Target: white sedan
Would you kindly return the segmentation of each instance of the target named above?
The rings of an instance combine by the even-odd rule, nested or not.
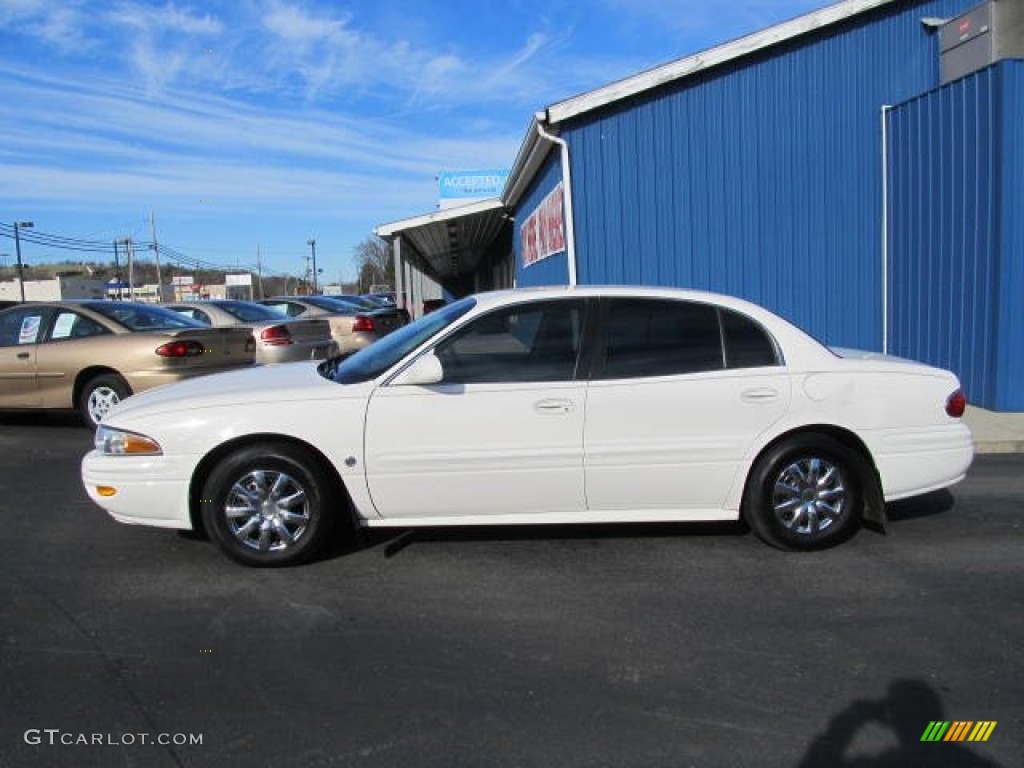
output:
[[[205,529],[228,557],[256,566],[291,564],[313,557],[339,528],[509,524],[745,520],[762,539],[784,549],[818,549],[849,538],[865,520],[885,526],[885,502],[950,486],[963,478],[973,458],[972,437],[960,419],[966,402],[953,373],[904,360],[848,351],[834,352],[784,320],[749,302],[713,294],[662,288],[582,287],[520,290],[477,295],[447,305],[351,356],[205,377],[132,396],[105,417],[81,469],[89,497],[121,522],[181,529]]]

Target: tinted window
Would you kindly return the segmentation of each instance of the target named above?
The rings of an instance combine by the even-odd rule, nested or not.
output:
[[[725,341],[727,368],[737,368],[774,366],[779,364],[775,346],[771,338],[761,326],[749,318],[731,310],[722,310],[721,314]]]
[[[166,308],[129,302],[91,302],[83,305],[133,331],[138,331],[193,328],[203,325]]]
[[[49,313],[48,309],[37,307],[30,307],[22,309],[8,311],[0,315],[0,346],[14,346],[37,343],[41,338],[45,319]]]
[[[723,369],[723,355],[717,309],[709,305],[687,302],[663,300],[613,300],[609,308],[606,321],[603,378],[625,378],[662,376]]]
[[[176,307],[171,310],[185,317],[207,325],[211,325],[211,321],[205,314],[194,308],[184,308]]]
[[[338,356],[319,366],[320,374],[341,384],[365,381],[382,374],[419,346],[467,313],[475,306],[476,299],[469,297],[448,306],[443,310],[423,317],[412,323],[408,324],[350,356]]]
[[[268,300],[263,304],[280,315],[292,317],[299,316],[305,312],[306,308],[297,303],[285,301]]]
[[[355,314],[364,308],[348,301],[322,296],[306,296],[302,299],[308,303],[321,309],[337,314],[351,315]]]
[[[243,322],[279,321],[282,317],[274,309],[258,304],[240,301],[219,301],[214,303],[215,306]]]
[[[57,316],[50,334],[50,339],[56,341],[67,339],[78,339],[107,334],[111,332],[92,319],[74,312],[66,311],[61,311]]]
[[[438,345],[435,352],[442,364],[445,383],[568,381],[574,378],[582,329],[583,305],[579,300],[528,304],[497,310],[477,319]]]

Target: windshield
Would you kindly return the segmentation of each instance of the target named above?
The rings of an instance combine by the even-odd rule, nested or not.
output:
[[[341,384],[364,382],[377,377],[427,340],[468,312],[475,306],[476,300],[470,297],[449,305],[395,331],[348,357],[336,357],[323,363],[319,369],[321,375]]]
[[[216,301],[211,304],[244,322],[282,321],[282,314],[266,306],[242,301]]]
[[[129,302],[104,301],[84,303],[84,306],[118,323],[131,331],[139,331],[199,328],[207,328],[204,324],[186,317],[174,311],[161,307]]]

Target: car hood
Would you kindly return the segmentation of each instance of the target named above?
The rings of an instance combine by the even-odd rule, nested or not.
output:
[[[341,385],[322,377],[317,370],[319,363],[314,360],[276,365],[260,366],[232,372],[203,376],[156,388],[131,396],[115,407],[104,419],[104,423],[113,424],[121,417],[135,417],[170,412],[184,412],[200,408],[225,407],[259,403],[281,403],[289,401],[365,396],[366,385]]]

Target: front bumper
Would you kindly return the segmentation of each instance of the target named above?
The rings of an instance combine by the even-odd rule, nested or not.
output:
[[[83,458],[81,468],[82,481],[89,498],[119,522],[185,530],[193,529],[189,510],[189,485],[191,476],[199,457],[131,456],[105,456],[93,450]],[[114,495],[100,495],[99,487],[115,489]]]

